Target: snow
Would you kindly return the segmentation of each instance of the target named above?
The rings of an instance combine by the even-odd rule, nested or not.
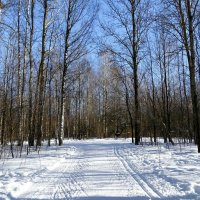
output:
[[[67,199],[109,200],[134,199],[138,200],[155,199],[200,199],[200,156],[197,152],[196,146],[191,145],[179,146],[168,146],[159,143],[157,146],[147,145],[143,145],[136,146],[132,144],[130,139],[92,139],[90,140],[65,140],[64,145],[60,147],[56,146],[48,147],[44,145],[41,149],[39,153],[33,152],[26,157],[24,152],[21,158],[9,158],[0,160],[0,199],[10,200],[21,199]]]

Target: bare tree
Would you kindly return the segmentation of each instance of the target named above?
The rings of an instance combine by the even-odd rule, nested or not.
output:
[[[134,92],[134,112],[135,116],[134,120],[135,136],[135,144],[138,145],[140,141],[140,115],[139,90],[139,76],[138,78],[139,70],[139,65],[141,58],[141,51],[140,53],[141,48],[144,43],[144,36],[147,30],[149,21],[148,17],[149,11],[149,2],[147,1],[122,0],[118,1],[108,0],[104,2],[109,6],[109,10],[106,14],[108,21],[100,24],[108,37],[112,38],[111,41],[113,40],[113,44],[109,44],[108,49],[116,56],[117,56],[120,63],[124,63],[124,65],[130,67],[132,71],[133,86]]]
[[[28,117],[28,126],[29,130],[28,137],[29,146],[34,146],[34,136],[32,120],[33,118],[33,100],[32,102],[33,96],[33,85],[32,81],[33,77],[33,52],[32,54],[33,48],[33,44],[34,26],[34,12],[35,2],[36,1],[32,0],[29,3],[30,9],[29,7],[27,8],[31,10],[26,14],[28,14],[27,17],[29,19],[29,23],[27,24],[31,25],[29,27],[30,30],[28,31],[30,32],[29,35],[30,40],[29,45],[29,85],[28,83],[29,91],[29,101],[28,108],[29,106]]]
[[[47,25],[48,5],[48,0],[44,0],[43,5],[44,12],[43,15],[43,20],[42,39],[41,54],[41,58],[39,67],[38,80],[38,90],[37,109],[37,123],[36,127],[37,139],[37,146],[41,146],[42,134],[42,126],[43,114],[44,98],[45,80],[45,71],[44,73],[45,63],[46,47],[46,43]]]
[[[149,91],[149,95],[150,101],[149,99],[152,109],[152,114],[153,120],[152,118],[153,128],[153,134],[154,142],[156,145],[157,139],[157,135],[156,119],[157,121],[156,114],[156,91],[155,80],[154,63],[155,60],[153,56],[153,50],[151,48],[150,42],[148,36],[147,37],[148,41],[147,46],[147,54],[149,55],[149,59],[147,59],[147,63],[150,77],[150,81],[149,86],[150,84],[152,88],[150,92]]]
[[[88,42],[90,42],[89,38],[91,27],[95,17],[97,9],[95,7],[92,12],[91,9],[89,5],[90,5],[91,1],[89,0],[80,0],[72,1],[74,0],[69,0],[66,4],[66,21],[65,40],[64,55],[63,62],[62,77],[61,90],[60,113],[60,118],[59,122],[58,135],[59,145],[62,145],[64,136],[64,132],[65,112],[66,88],[67,72],[70,65],[81,57],[86,54],[85,47]]]
[[[197,94],[196,73],[196,61],[195,38],[195,33],[196,23],[199,16],[198,15],[197,9],[199,9],[199,0],[191,1],[193,0],[187,0],[183,1],[179,0],[163,0],[165,7],[164,13],[166,13],[167,14],[162,16],[164,20],[163,23],[165,23],[168,28],[169,26],[170,30],[170,31],[174,31],[174,34],[177,39],[183,44],[186,54],[189,67],[190,77],[190,86],[192,103],[193,113],[193,128],[195,136],[195,142],[197,143],[198,147],[198,151],[200,154],[200,141],[199,136],[200,138],[199,111]]]

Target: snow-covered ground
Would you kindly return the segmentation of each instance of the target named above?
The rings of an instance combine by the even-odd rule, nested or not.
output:
[[[33,153],[27,156],[20,158],[0,160],[0,199],[57,199],[71,199],[106,200],[151,199],[200,199],[200,155],[197,154],[197,150],[195,146],[170,146],[169,148],[163,145],[153,146],[148,145],[140,146],[134,146],[129,139],[109,139],[105,140],[93,139],[93,140],[71,141],[65,141],[62,147],[53,146],[48,148],[43,146],[39,153]]]

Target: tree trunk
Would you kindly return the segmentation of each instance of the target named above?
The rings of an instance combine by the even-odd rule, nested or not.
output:
[[[34,8],[35,4],[34,0],[31,0],[31,12],[30,33],[30,37],[29,54],[29,104],[28,123],[29,131],[28,140],[29,146],[34,146],[34,137],[35,139],[33,128],[33,103],[32,99],[33,99],[32,95],[33,91],[32,85],[33,67],[33,57],[32,52],[34,28]]]
[[[44,7],[43,24],[42,38],[42,42],[41,59],[39,68],[38,81],[39,85],[38,90],[38,99],[37,124],[36,131],[37,129],[37,146],[41,146],[42,134],[43,113],[44,100],[45,80],[44,66],[45,56],[46,35],[47,29],[47,18],[48,4],[48,0],[44,0]]]
[[[75,1],[73,4],[73,1],[69,0],[68,2],[67,15],[67,19],[65,37],[65,44],[64,55],[64,59],[62,75],[61,92],[60,112],[59,128],[58,137],[59,145],[61,145],[63,144],[64,134],[65,114],[66,93],[66,85],[67,73],[69,65],[69,39],[71,31],[72,26],[71,22],[72,10],[73,5],[74,7]]]
[[[196,77],[195,73],[196,68],[195,63],[195,54],[194,35],[194,22],[193,13],[192,15],[190,0],[185,0],[186,14],[187,15],[186,19],[183,11],[182,4],[181,0],[179,0],[179,5],[178,10],[180,14],[180,21],[183,37],[183,42],[186,50],[188,63],[189,64],[190,80],[190,86],[192,102],[193,118],[193,128],[195,136],[195,142],[198,146],[198,153],[200,153],[200,138],[199,140],[200,135],[199,130],[200,132],[199,121],[199,113],[198,102],[196,84]],[[188,27],[185,26],[188,24]],[[187,29],[187,27],[188,28],[188,32]]]
[[[193,109],[193,118],[195,137],[195,141],[198,146],[198,153],[200,153],[200,135],[199,130],[200,132],[199,121],[199,113],[198,102],[196,86],[195,71],[196,70],[195,65],[195,52],[194,39],[193,20],[193,16],[191,12],[190,1],[188,0],[186,0],[187,4],[187,13],[189,28],[189,44],[190,54],[188,54],[188,59],[190,75],[190,81],[191,93]]]
[[[18,124],[17,122],[18,128],[18,145],[21,146],[22,144],[22,77],[21,60],[21,32],[20,28],[21,22],[21,0],[19,0],[18,3],[18,11],[17,28],[18,45],[17,49],[18,48],[18,80],[17,92],[18,106]]]
[[[131,5],[132,23],[132,32],[133,30],[132,37],[132,62],[133,66],[132,67],[133,71],[134,85],[134,90],[135,94],[134,98],[135,110],[135,145],[139,145],[140,139],[140,112],[139,95],[139,89],[138,72],[138,63],[137,58],[138,54],[137,49],[137,35],[135,13],[135,9],[136,3],[135,1],[131,1]]]

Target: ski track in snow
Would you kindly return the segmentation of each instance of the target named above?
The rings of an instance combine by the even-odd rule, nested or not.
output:
[[[0,166],[0,200],[26,200],[39,199],[46,200],[50,199],[75,200],[129,200],[133,199],[140,200],[145,200],[150,199],[155,200],[159,199],[172,200],[200,200],[200,157],[191,150],[186,149],[185,153],[177,153],[177,149],[171,150],[159,147],[151,146],[143,147],[141,146],[137,147],[131,144],[129,140],[120,139],[100,140],[73,141],[66,141],[63,147],[51,147],[48,149],[43,148],[39,156],[36,154],[31,155],[25,159],[9,159]]]
[[[128,160],[124,158],[120,155],[119,150],[118,148],[115,148],[115,154],[119,159],[122,163],[124,167],[129,173],[133,178],[141,187],[147,195],[148,196],[151,198],[159,198],[163,197],[161,193],[158,191],[143,178],[138,172],[135,167],[136,166],[131,166],[130,162],[126,161]]]
[[[38,174],[32,179],[33,184],[31,186],[35,188],[32,192],[28,191],[24,194],[22,194],[17,198],[20,199],[64,199],[69,200],[74,199],[80,196],[85,195],[85,193],[82,187],[77,181],[76,179],[80,177],[81,177],[82,166],[83,167],[78,159],[74,160],[72,157],[72,162],[70,159],[70,165],[68,162],[66,166],[67,158],[64,157],[64,161],[63,159],[55,168],[45,171],[44,173]]]
[[[132,180],[130,175],[124,168],[119,160],[114,153],[114,149],[109,144],[105,145],[103,150],[101,146],[88,144],[88,147],[85,147],[85,154],[83,155],[84,159],[87,159],[89,164],[85,169],[85,172],[83,176],[84,185],[88,186],[84,189],[90,197],[95,195],[99,196],[104,195],[111,198],[115,197],[115,195],[123,198],[132,197],[131,191],[138,190],[138,196],[141,197],[141,196],[145,197],[145,193],[141,190],[137,183]],[[95,147],[95,149],[91,149]]]

